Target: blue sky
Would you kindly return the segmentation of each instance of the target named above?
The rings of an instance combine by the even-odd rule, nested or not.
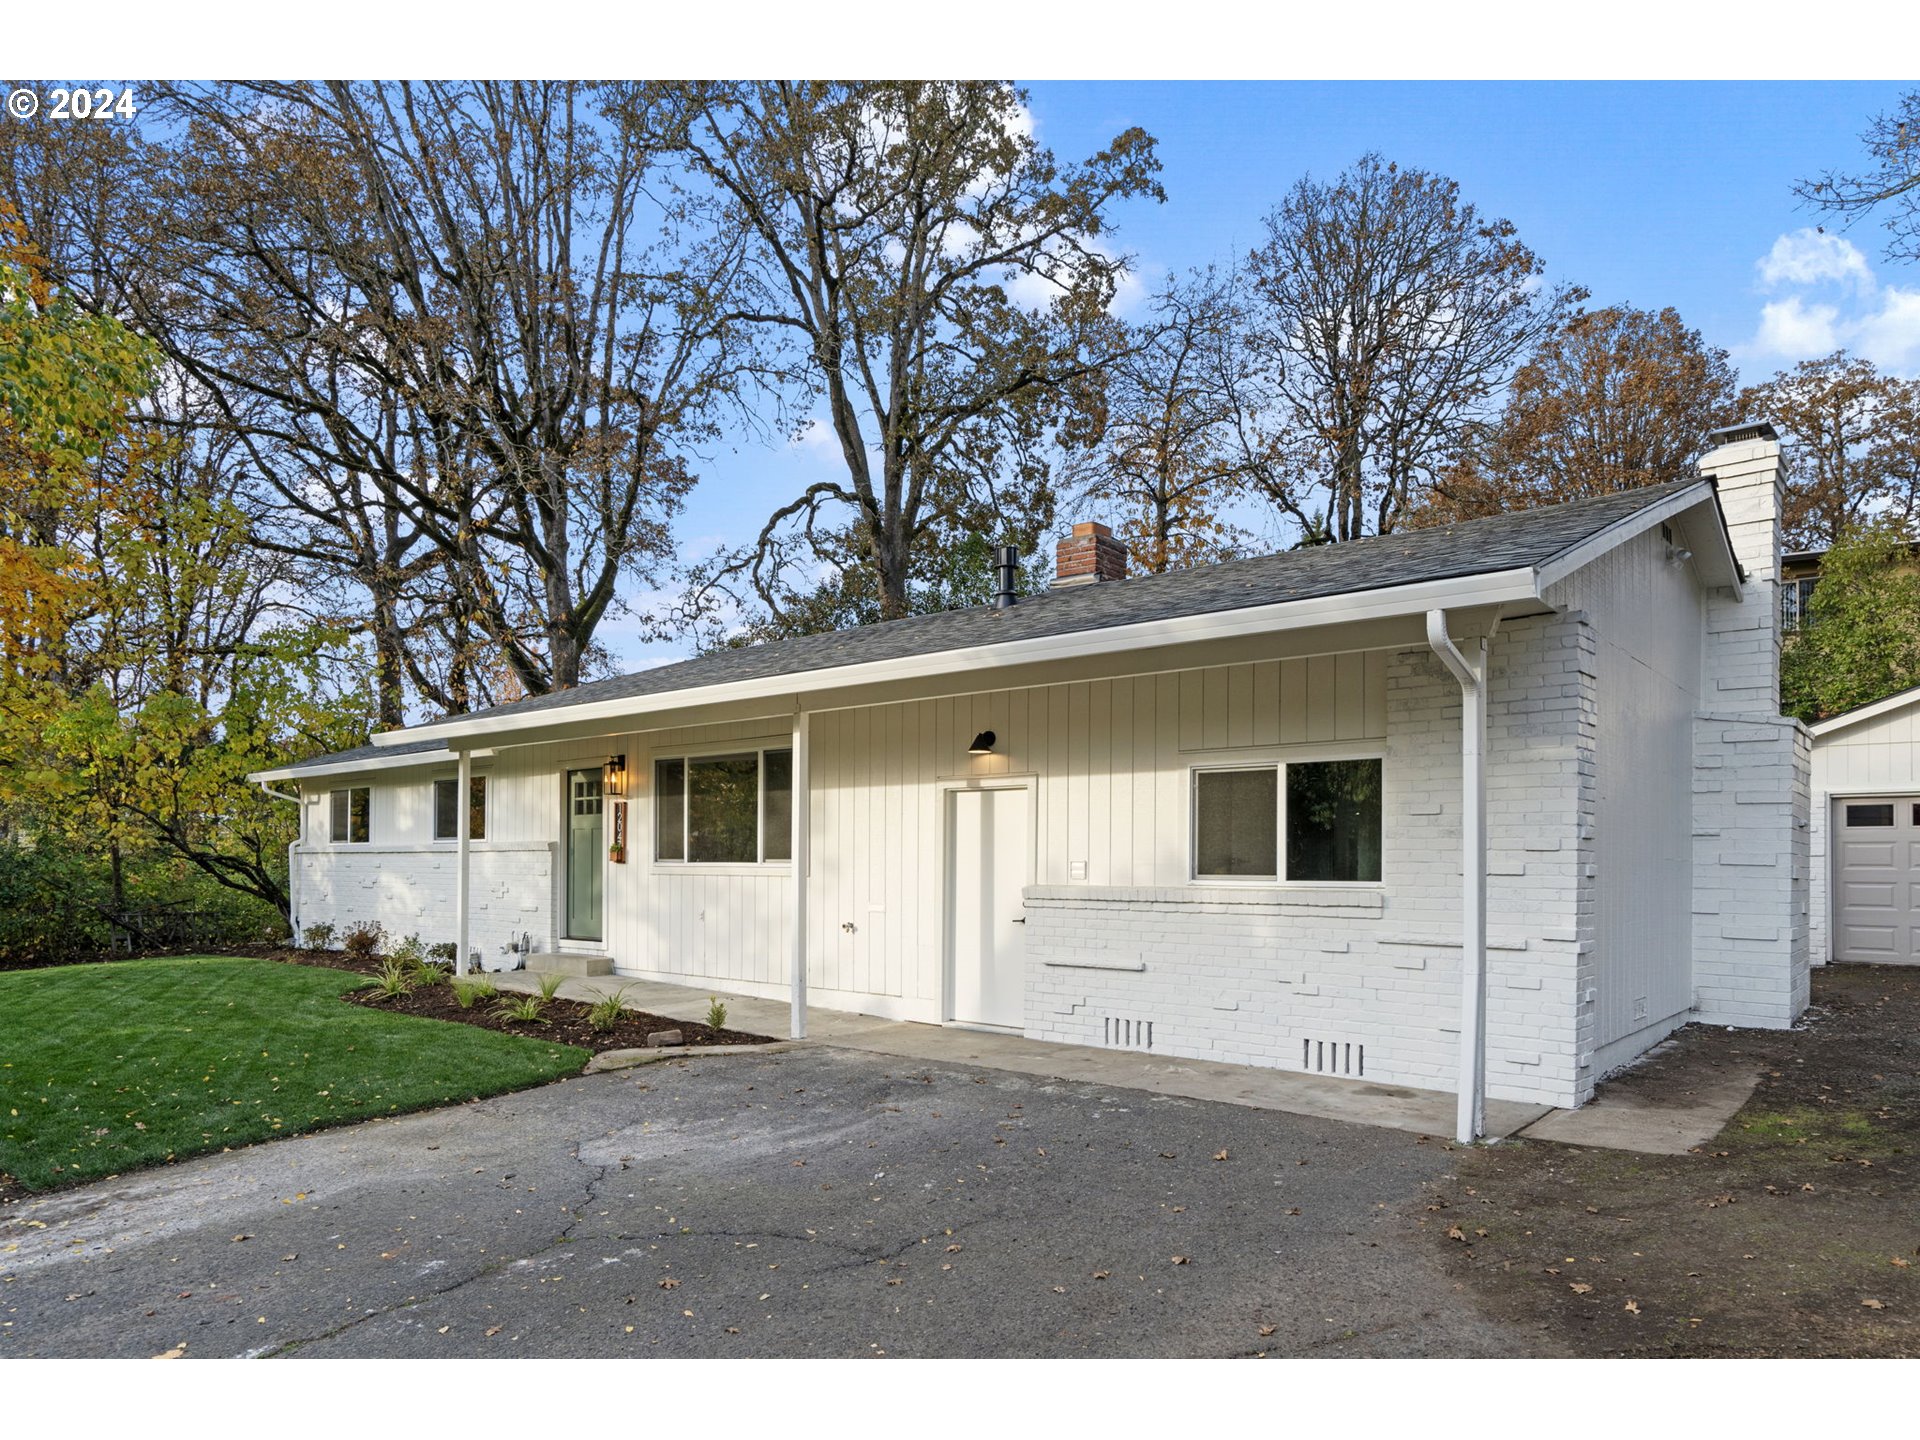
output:
[[[1482,213],[1507,217],[1546,262],[1550,279],[1584,284],[1597,305],[1673,306],[1711,342],[1726,347],[1748,381],[1844,344],[1902,374],[1920,374],[1920,268],[1882,263],[1883,234],[1869,221],[1846,233],[1816,234],[1819,218],[1798,207],[1790,190],[1796,178],[1860,162],[1859,134],[1871,114],[1893,108],[1905,85],[1890,83],[1254,83],[1085,81],[1027,83],[1036,137],[1063,159],[1083,159],[1132,124],[1158,139],[1166,204],[1137,203],[1118,213],[1117,246],[1133,256],[1145,286],[1169,272],[1243,255],[1258,239],[1261,218],[1302,173],[1330,175],[1367,150],[1450,176]],[[714,456],[679,525],[685,555],[748,539],[771,510],[838,462],[823,446],[748,447]],[[641,645],[624,622],[602,633],[625,663],[649,663],[682,651],[678,645]]]

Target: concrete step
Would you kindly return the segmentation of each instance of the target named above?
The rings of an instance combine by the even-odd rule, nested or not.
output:
[[[533,973],[588,977],[607,976],[613,974],[612,960],[607,956],[560,952],[529,955],[525,967],[527,971]]]

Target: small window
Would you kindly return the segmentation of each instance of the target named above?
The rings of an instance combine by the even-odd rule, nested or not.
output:
[[[434,782],[435,840],[457,840],[457,779],[441,779]],[[486,805],[487,781],[485,776],[474,776],[470,778],[471,789],[468,809],[469,839],[478,840],[486,838]]]
[[[1196,770],[1193,775],[1195,878],[1267,879],[1311,883],[1376,883],[1382,876],[1382,762],[1374,758]]]
[[[1890,803],[1878,804],[1850,804],[1845,807],[1845,823],[1848,828],[1865,828],[1890,827],[1894,825],[1894,806]]]
[[[369,815],[370,805],[370,790],[367,786],[330,791],[330,838],[333,843],[368,844],[370,837]]]
[[[658,861],[693,864],[753,864],[791,859],[792,795],[792,751],[785,749],[718,755],[662,758],[655,760],[655,856]]]
[[[1277,878],[1277,769],[1267,767],[1247,770],[1209,770],[1197,772],[1195,789],[1197,872],[1204,877]]]

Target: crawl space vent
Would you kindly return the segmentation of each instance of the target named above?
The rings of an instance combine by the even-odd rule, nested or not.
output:
[[[1348,1041],[1315,1039],[1302,1039],[1302,1068],[1308,1072],[1352,1076],[1364,1076],[1365,1046]]]
[[[1104,1043],[1107,1048],[1149,1050],[1153,1048],[1154,1021],[1109,1016],[1104,1018]]]

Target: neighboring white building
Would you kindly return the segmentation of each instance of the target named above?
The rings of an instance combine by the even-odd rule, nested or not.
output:
[[[1920,687],[1822,721],[1812,727],[1812,958],[1817,965],[1832,960],[1919,964],[1920,877]]]
[[[1770,427],[1722,431],[1694,480],[1449,527],[1127,580],[1122,549],[1099,527],[1075,526],[1053,590],[1009,606],[950,612],[709,656],[379,737],[373,746],[260,774],[298,787],[305,823],[293,856],[296,924],[380,920],[391,932],[467,941],[490,965],[524,935],[535,950],[604,957],[616,972],[759,996],[786,996],[903,1020],[1002,1027],[1034,1037],[1461,1090],[1468,1134],[1479,1035],[1491,1095],[1571,1107],[1590,1097],[1597,1079],[1687,1021],[1784,1027],[1807,995],[1807,731],[1777,714],[1780,451]],[[485,804],[467,838],[456,823],[462,770]]]

